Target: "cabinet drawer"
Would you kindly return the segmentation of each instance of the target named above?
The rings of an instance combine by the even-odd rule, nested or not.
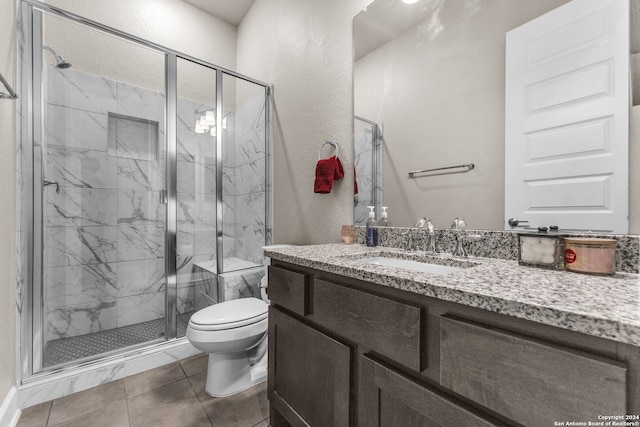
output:
[[[442,426],[480,426],[484,427],[504,425],[468,408],[453,398],[428,386],[418,383],[412,379],[365,356],[360,356],[360,364],[359,421],[358,425],[367,426],[396,427],[401,426],[419,426],[423,427]]]
[[[273,266],[269,266],[268,271],[268,295],[270,300],[274,303],[303,316],[307,314],[305,301],[308,293],[308,275]]]
[[[443,317],[440,323],[440,372],[442,385],[453,391],[524,425],[553,425],[554,421],[574,420],[597,421],[600,414],[626,414],[626,367],[619,362],[507,332],[453,318]]]
[[[424,349],[424,324],[421,307],[416,306],[363,292],[321,280],[315,280],[313,287],[313,302],[312,317],[314,321],[337,334],[355,342],[362,344],[379,353],[418,371],[422,369],[421,357]]]

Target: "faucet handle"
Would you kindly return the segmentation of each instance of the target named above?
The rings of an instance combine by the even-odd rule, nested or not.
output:
[[[405,248],[405,250],[411,251],[415,250],[415,244],[414,246],[413,236],[411,232],[411,230],[407,230],[404,234],[407,235],[407,242]]]
[[[433,223],[430,219],[427,219],[426,222],[426,226],[430,235],[434,235],[433,234],[435,231],[435,227]]]
[[[459,217],[456,217],[452,220],[451,225],[451,229],[461,229],[466,228],[467,224],[466,223],[463,219]]]
[[[421,217],[416,223],[414,227],[418,228],[422,228],[426,226],[430,220],[425,217]]]
[[[468,257],[468,253],[464,246],[464,243],[473,240],[479,240],[483,236],[478,234],[472,235],[462,234],[460,233],[455,235],[457,236],[456,243],[456,247],[453,255],[459,257],[464,257],[464,258]]]
[[[460,234],[459,233],[456,237],[456,246],[453,255],[456,257],[462,257],[466,258],[467,256],[466,249],[465,251],[464,244],[464,236]]]

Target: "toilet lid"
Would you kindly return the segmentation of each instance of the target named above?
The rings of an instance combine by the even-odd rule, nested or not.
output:
[[[232,328],[242,326],[256,322],[266,318],[268,306],[264,301],[256,298],[242,298],[215,304],[198,311],[191,316],[189,323],[196,327],[219,326],[217,327]]]

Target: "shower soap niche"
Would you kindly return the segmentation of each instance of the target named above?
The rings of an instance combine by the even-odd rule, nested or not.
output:
[[[159,154],[159,122],[135,117],[122,115],[110,112],[108,115],[108,152],[109,156],[138,160],[153,161],[157,161],[161,157]]]

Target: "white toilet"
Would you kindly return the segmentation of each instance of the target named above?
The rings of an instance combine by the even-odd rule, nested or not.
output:
[[[190,319],[185,336],[195,348],[209,354],[207,377],[205,389],[208,394],[214,397],[225,397],[242,391],[265,380],[267,371],[267,303],[257,298],[242,298],[216,304],[198,311]]]
[[[265,256],[265,275],[259,284],[262,300],[257,298],[242,298],[218,303],[198,311],[191,316],[185,336],[196,349],[209,354],[207,377],[205,389],[208,394],[214,397],[223,397],[236,394],[267,379],[267,322],[268,300],[266,290],[268,283],[267,267],[271,260]],[[289,247],[294,245],[281,245],[264,246],[263,249]]]

